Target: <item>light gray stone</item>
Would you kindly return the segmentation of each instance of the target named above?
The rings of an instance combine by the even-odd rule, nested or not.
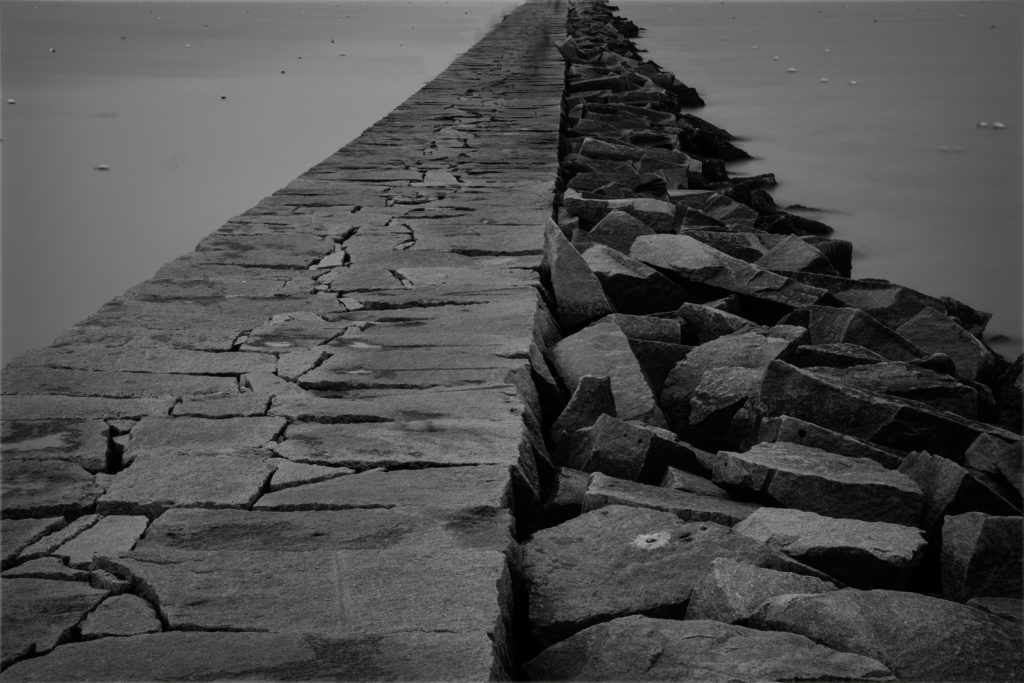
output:
[[[2,647],[2,664],[6,666],[29,655],[46,653],[71,637],[72,629],[107,595],[106,591],[94,589],[80,582],[26,578],[0,578],[3,603],[0,643]]]
[[[727,492],[713,483],[710,479],[669,465],[660,484],[661,486],[675,490],[688,492],[700,495],[722,498],[729,498]]]
[[[355,470],[343,467],[333,467],[300,463],[282,459],[278,462],[274,462],[275,470],[268,486],[270,492],[298,485],[313,483],[330,479],[335,477],[353,474]]]
[[[112,636],[119,637],[161,632],[162,626],[154,609],[146,600],[134,595],[116,595],[106,599],[91,613],[86,618],[81,628],[82,640],[88,640]]]
[[[99,520],[99,516],[94,514],[88,514],[79,517],[73,521],[44,536],[24,549],[21,554],[21,560],[37,558],[51,553],[66,542],[86,530]]]
[[[144,532],[148,524],[147,518],[143,516],[107,516],[99,519],[96,523],[56,549],[53,554],[66,560],[71,567],[89,568],[95,556],[115,555],[131,550]]]
[[[286,423],[284,417],[241,417],[221,419],[211,419],[188,417],[160,418],[149,418],[141,420],[132,430],[129,445],[124,455],[125,461],[130,462],[143,455],[185,450],[207,454],[238,452],[263,447],[282,431]]]
[[[171,414],[175,417],[194,417],[218,419],[237,417],[252,417],[265,415],[271,400],[271,396],[250,391],[242,393],[236,392],[231,394],[206,396],[200,399],[188,399],[176,404]]]
[[[5,420],[1,423],[4,456],[41,460],[58,459],[73,462],[92,472],[105,470],[107,466],[109,427],[103,420],[25,420],[21,421]]]
[[[111,398],[44,395],[3,395],[0,400],[5,420],[78,420],[101,419],[137,419],[147,416],[167,416],[176,401],[175,397],[115,399]]]
[[[549,220],[545,228],[545,267],[550,279],[561,325],[567,333],[575,332],[593,321],[613,312],[613,307],[605,295],[600,282],[583,258],[569,242],[559,228]]]
[[[104,492],[93,476],[77,464],[61,460],[28,460],[13,458],[4,458],[2,485],[0,489],[0,506],[5,517],[18,517],[77,516],[91,509],[97,498]]]
[[[51,532],[56,531],[66,526],[65,520],[61,516],[51,517],[16,519],[0,519],[0,548],[2,548],[2,568],[5,569],[13,564],[23,550]]]
[[[583,512],[588,512],[609,505],[620,505],[653,509],[672,513],[684,521],[693,522],[709,521],[728,526],[732,526],[744,519],[761,506],[753,504],[733,501],[726,498],[707,496],[619,479],[596,472],[590,476],[583,503]]]
[[[839,433],[818,425],[786,415],[781,415],[762,420],[757,437],[760,442],[788,442],[816,448],[836,454],[854,458],[863,458],[872,460],[889,469],[898,468],[903,459],[903,455],[895,451],[879,447],[859,439]]]

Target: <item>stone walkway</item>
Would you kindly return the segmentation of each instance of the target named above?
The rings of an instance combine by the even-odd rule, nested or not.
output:
[[[529,0],[432,82],[349,145],[204,239],[196,248],[77,325],[50,347],[29,353],[5,367],[3,378],[3,680],[150,680],[364,678],[481,679],[514,675],[518,537],[529,532],[540,494],[534,451],[522,430],[540,420],[530,382],[523,382],[537,308],[537,270],[554,191],[564,64],[552,43],[564,35],[566,8],[561,2]]]

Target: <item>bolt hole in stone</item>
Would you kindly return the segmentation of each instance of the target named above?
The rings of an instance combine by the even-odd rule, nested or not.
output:
[[[671,538],[670,532],[665,531],[661,531],[651,533],[638,535],[632,542],[633,547],[643,550],[652,550],[666,546]]]

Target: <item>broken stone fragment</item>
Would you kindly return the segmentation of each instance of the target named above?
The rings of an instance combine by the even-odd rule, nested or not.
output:
[[[738,315],[711,306],[694,303],[683,303],[671,316],[685,322],[683,343],[704,344],[725,335],[747,331],[758,326]]]
[[[116,595],[106,599],[86,618],[81,628],[82,639],[87,640],[106,637],[127,636],[160,632],[163,628],[151,604],[144,599],[134,595]]]
[[[47,556],[29,560],[3,572],[2,577],[7,578],[30,578],[75,581],[83,581],[88,582],[90,578],[90,572],[82,569],[76,569],[68,567],[57,557]]]
[[[4,517],[18,518],[56,516],[76,517],[91,509],[103,490],[92,475],[77,464],[61,460],[29,460],[5,456],[0,501]]]
[[[575,332],[594,320],[613,312],[613,307],[605,295],[600,282],[586,262],[555,225],[549,221],[545,231],[545,269],[550,279],[562,329],[568,333]]]
[[[99,516],[94,514],[81,516],[66,525],[47,535],[25,548],[20,555],[21,560],[27,560],[48,555],[66,542],[89,528],[99,520]]]
[[[524,665],[530,680],[564,680],[587,681],[614,680],[725,680],[734,681],[855,679],[860,680],[893,680],[891,673],[883,664],[868,657],[837,651],[795,634],[763,631],[707,620],[680,621],[639,616],[629,616],[594,625],[547,649]]]
[[[964,380],[975,381],[986,375],[995,364],[995,356],[980,340],[947,315],[931,307],[925,307],[915,316],[896,328],[896,332],[927,353],[941,352],[953,358],[957,376]]]
[[[583,375],[610,376],[617,415],[623,419],[641,419],[656,425],[664,424],[664,419],[657,405],[651,388],[630,346],[628,339],[613,317],[609,316],[560,341],[550,352],[550,359],[563,383],[568,387],[575,387]]]
[[[861,588],[904,588],[923,554],[926,544],[919,529],[897,524],[833,518],[794,509],[764,507],[758,510],[734,527],[734,531],[749,537],[820,570],[846,584]]]
[[[704,373],[689,399],[688,425],[685,432],[681,432],[681,425],[675,423],[677,433],[685,433],[689,439],[707,449],[734,448],[753,439],[753,422],[740,418],[743,413],[743,409],[749,398],[757,393],[763,376],[763,369],[740,367],[720,367],[709,369]]]
[[[802,345],[795,350],[792,361],[797,367],[847,367],[884,362],[886,358],[860,345],[846,342],[820,344],[808,344]]]
[[[707,521],[729,526],[735,525],[761,506],[734,501],[722,497],[708,496],[656,486],[648,485],[608,476],[596,471],[590,477],[583,504],[583,513],[609,505],[621,505],[653,509],[672,513],[684,521],[697,522]]]
[[[573,468],[587,472],[600,472],[624,479],[654,484],[661,480],[666,467],[673,466],[691,471],[706,472],[701,452],[678,440],[671,432],[637,422],[627,422],[606,414],[598,417],[593,426],[585,430],[578,431],[572,443],[568,464]]]
[[[837,517],[915,526],[919,523],[924,498],[922,492],[911,478],[897,471],[887,469],[872,460],[853,458],[828,452],[819,448],[784,442],[761,443],[742,453],[726,452],[718,454],[721,458],[714,468],[713,479],[719,485],[737,488],[753,496],[764,496],[779,505]]]
[[[617,210],[622,211],[641,221],[656,233],[667,233],[672,231],[676,224],[676,207],[672,203],[650,198],[641,197],[613,199],[586,198],[577,191],[569,189],[563,193],[563,206],[568,215],[578,217],[581,229],[588,230],[592,228],[611,212]]]
[[[889,666],[900,680],[943,681],[1018,680],[1024,667],[1024,651],[1019,624],[957,603],[915,593],[885,590],[862,590],[845,589],[816,595],[789,595],[777,597],[765,603],[750,624],[756,628],[784,631],[801,634],[829,647],[874,658]]]
[[[576,230],[572,232],[572,245],[582,253],[594,244],[599,244],[627,255],[630,247],[635,239],[642,235],[655,234],[654,230],[638,219],[622,211],[616,210],[610,212],[593,227],[590,231]]]
[[[720,558],[713,561],[708,571],[694,587],[686,615],[686,619],[708,619],[728,623],[740,623],[757,613],[758,607],[768,599],[787,594],[817,594],[836,590],[837,586],[817,578],[765,568],[727,558]]]
[[[773,246],[761,257],[756,261],[756,265],[768,270],[789,271],[803,271],[838,276],[839,274],[825,255],[818,249],[800,237],[794,236],[788,236]]]
[[[579,380],[568,403],[552,426],[551,433],[552,441],[556,448],[565,451],[569,447],[572,436],[577,430],[590,427],[602,415],[615,416],[615,407],[610,378],[606,376],[598,377],[591,375],[584,375]]]
[[[903,460],[904,454],[877,446],[856,438],[839,433],[818,425],[786,415],[762,419],[757,437],[759,442],[788,442],[816,448],[836,454],[854,458],[864,458],[875,461],[888,469],[896,469]]]
[[[523,571],[529,590],[529,618],[531,631],[542,645],[549,645],[595,623],[631,614],[656,614],[682,618],[692,589],[716,557],[730,557],[777,569],[820,576],[817,572],[751,539],[731,531],[728,527],[709,522],[685,523],[671,513],[623,506],[606,506],[559,525],[536,532],[523,549]]]
[[[72,567],[86,568],[91,566],[94,556],[113,556],[131,550],[144,532],[148,524],[147,518],[143,516],[115,516],[101,517],[96,523],[55,550],[53,554],[64,559]]]
[[[667,377],[671,370],[687,356],[692,347],[674,342],[667,342],[629,337],[629,343],[655,395],[660,395]]]
[[[660,484],[663,487],[710,497],[728,498],[728,492],[714,484],[710,479],[675,467],[668,466]]]
[[[282,431],[287,421],[281,417],[234,417],[222,419],[210,419],[186,417],[164,418],[151,417],[141,420],[132,431],[129,445],[124,455],[125,462],[130,464],[137,456],[187,449],[204,453],[231,452],[263,447]]]
[[[563,467],[558,470],[554,479],[551,492],[544,506],[545,519],[554,526],[581,514],[583,502],[586,492],[590,475],[582,471]]]
[[[852,343],[864,347],[890,360],[910,361],[925,355],[919,348],[903,337],[862,311],[852,308],[835,308],[827,306],[809,306],[786,316],[781,322],[802,326],[808,330],[810,344]]]
[[[687,291],[654,269],[611,248],[596,243],[583,251],[583,258],[602,286],[606,295],[617,311],[639,315],[674,310],[687,299]]]
[[[43,537],[66,526],[66,522],[62,516],[51,517],[16,519],[3,518],[0,522],[0,549],[2,549],[2,563],[0,569],[5,569],[15,562],[22,551]]]
[[[1021,598],[1022,557],[1022,516],[991,516],[978,511],[944,517],[942,528],[942,549],[941,566],[943,593],[945,597],[962,602],[975,597],[994,597]]]
[[[344,475],[352,474],[356,471],[345,467],[333,467],[298,463],[282,459],[274,463],[275,470],[268,485],[268,491],[274,491],[294,486],[322,481]]]

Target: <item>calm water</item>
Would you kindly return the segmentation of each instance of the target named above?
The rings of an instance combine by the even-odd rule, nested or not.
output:
[[[883,277],[934,295],[952,296],[995,315],[988,331],[1008,338],[991,342],[1004,356],[1020,354],[1022,302],[1021,111],[1023,4],[1015,0],[980,2],[652,2],[645,0],[618,0],[623,13],[647,29],[640,43],[651,57],[700,91],[709,105],[698,114],[746,139],[742,146],[759,159],[734,168],[734,172],[775,171],[781,184],[774,193],[779,204],[800,203],[828,210],[821,218],[856,246],[854,277]],[[977,128],[981,122],[1002,121],[1006,129]]]
[[[179,254],[190,251],[200,239],[348,142],[444,69],[457,55],[470,47],[517,2],[510,0],[324,2],[0,2],[0,78],[2,82],[2,361],[43,344]],[[93,170],[104,163],[110,171]]]

